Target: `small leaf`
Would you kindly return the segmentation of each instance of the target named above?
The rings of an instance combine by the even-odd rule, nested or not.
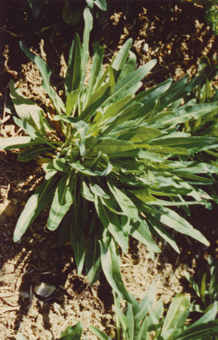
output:
[[[107,9],[107,4],[106,0],[96,0],[92,1],[103,11],[106,11]]]
[[[68,326],[65,330],[66,331],[62,332],[61,336],[59,340],[80,340],[82,335],[82,330],[83,328],[81,322],[79,321],[76,325],[72,326]]]
[[[106,335],[108,334],[106,334],[98,329],[98,328],[91,326],[89,326],[89,327],[97,337],[101,340],[109,340],[109,337]]]

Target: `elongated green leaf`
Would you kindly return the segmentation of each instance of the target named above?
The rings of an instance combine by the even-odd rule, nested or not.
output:
[[[28,49],[24,43],[20,41],[19,43],[20,47],[30,60],[34,62],[38,68],[41,74],[43,80],[42,85],[43,88],[49,96],[53,103],[56,109],[59,113],[60,114],[62,109],[63,113],[65,111],[65,107],[61,99],[55,91],[50,85],[50,82],[51,72],[47,64],[40,57],[28,50]]]
[[[94,54],[92,66],[90,74],[90,77],[89,82],[86,89],[85,96],[85,103],[83,103],[83,108],[85,108],[87,103],[89,100],[94,91],[96,84],[96,83],[100,77],[98,76],[101,76],[102,69],[102,65],[104,53],[104,48],[101,47],[100,48],[98,43],[95,43],[94,48]]]
[[[15,137],[1,138],[0,141],[0,150],[6,150],[18,148],[22,148],[30,146],[33,146],[40,143],[40,140],[38,143],[35,141],[33,141],[31,137],[25,136],[21,136],[19,137]]]
[[[152,60],[147,63],[147,64],[142,66],[133,72],[129,74],[123,79],[119,80],[119,81],[114,87],[114,91],[113,93],[104,104],[104,106],[107,106],[108,104],[116,101],[131,94],[132,96],[137,91],[137,87],[139,88],[141,85],[140,80],[142,80],[149,71],[155,66],[156,62],[156,60]]]
[[[122,328],[122,332],[126,332],[128,328],[128,323],[127,318],[124,314],[118,307],[114,306],[113,307],[114,312],[115,310],[116,315],[118,318]]]
[[[19,153],[18,158],[19,162],[20,161],[26,162],[37,157],[38,156],[43,154],[46,153],[52,152],[53,150],[52,148],[48,147],[36,146],[38,147],[33,147],[25,150]]]
[[[60,120],[69,123],[71,123],[75,129],[79,132],[81,139],[81,143],[85,144],[85,136],[89,129],[89,126],[83,121],[76,118],[64,116],[60,116],[58,115],[54,117],[55,122]]]
[[[23,121],[15,117],[14,118],[14,122],[26,132],[31,138],[35,143],[36,144],[46,144],[50,146],[50,147],[55,149],[57,148],[53,145],[53,141],[50,142],[49,140],[45,139],[43,135],[38,131],[36,130],[30,125],[25,121]]]
[[[75,97],[73,98],[76,103],[75,98],[77,94],[78,97],[78,93],[76,91],[79,87],[80,83],[82,70],[81,69],[81,58],[80,43],[80,39],[78,34],[76,33],[74,38],[69,52],[68,67],[68,68],[65,81],[65,87],[66,97],[68,98],[69,94],[72,93],[76,93]],[[71,95],[67,103],[67,110],[66,114],[68,115],[71,110],[73,106],[73,105],[69,106],[69,102],[70,98],[72,101],[72,95]]]
[[[148,327],[146,318],[142,323],[140,327],[139,334],[138,332],[137,339],[140,340],[146,340],[147,336]]]
[[[68,163],[71,167],[79,172],[80,172],[86,175],[94,176],[98,176],[98,173],[90,170],[91,169],[89,169],[85,167],[78,161],[74,163],[73,162],[69,160]]]
[[[110,190],[120,207],[124,214],[134,221],[137,221],[138,219],[138,210],[134,203],[131,200],[126,194],[117,188],[111,183],[108,180],[108,185]]]
[[[122,223],[121,223],[116,215],[107,208],[109,207],[104,206],[100,200],[98,198],[98,204],[96,205],[96,209],[99,217],[105,229],[109,231],[113,236],[117,243],[119,244],[125,254],[128,250],[128,235],[126,235],[125,230],[123,227]]]
[[[133,237],[144,244],[147,248],[149,251],[157,253],[161,252],[159,248],[153,239],[152,239],[150,231],[148,226],[145,220],[143,220],[135,223],[131,223],[131,227],[130,232],[131,236]]]
[[[92,233],[94,234],[89,235],[89,240],[87,252],[85,262],[86,273],[89,280],[90,286],[91,286],[98,280],[99,276],[100,273],[102,269],[101,266],[100,251],[100,247],[96,233]]]
[[[67,97],[66,106],[66,115],[68,116],[72,114],[70,113],[73,113],[73,115],[76,110],[76,105],[80,91],[80,87],[75,90],[70,92]]]
[[[128,324],[128,330],[127,328],[128,336],[129,340],[134,340],[135,334],[136,336],[135,324],[134,313],[132,304],[128,304],[128,307],[126,315]]]
[[[170,126],[171,128],[177,125],[185,122],[191,119],[191,118],[195,118],[196,119],[204,115],[214,111],[217,109],[217,102],[214,103],[200,104],[188,106],[184,108],[183,107],[175,112],[166,111],[168,112],[161,113],[155,116],[151,120],[149,125],[156,128],[161,127],[161,128],[165,128]]]
[[[111,286],[120,297],[131,303],[131,298],[125,287],[125,286],[122,280],[120,269],[120,257],[119,257],[116,245],[113,239],[111,238],[109,245],[103,238],[98,242],[100,242],[101,254],[101,262],[103,271],[107,279],[107,280]]]
[[[59,225],[62,219],[70,207],[73,202],[73,198],[70,186],[70,176],[67,174],[61,178],[55,191],[54,198],[50,209],[49,216],[47,224],[47,228],[50,230],[55,230]]]
[[[86,200],[94,202],[95,200],[94,196],[93,194],[88,186],[85,181],[82,182],[81,193],[82,195]]]
[[[145,296],[140,303],[139,306],[138,312],[134,316],[136,322],[140,323],[149,312],[149,310],[152,306],[155,300],[155,293],[156,287],[155,282],[152,282]]]
[[[97,196],[103,197],[107,199],[111,198],[110,197],[98,184],[93,184],[91,182],[89,186],[90,188],[94,195],[95,194]]]
[[[106,334],[97,328],[92,326],[89,326],[89,327],[97,337],[101,340],[109,340],[109,337],[106,335],[108,334]]]
[[[55,158],[52,162],[53,168],[59,171],[70,175],[72,171],[71,167],[67,164],[66,165],[66,160],[63,158],[58,158],[60,159]]]
[[[77,202],[74,202],[74,205],[70,208],[72,209],[71,222],[71,233],[70,237],[71,241],[71,246],[74,251],[75,263],[76,261],[78,275],[81,275],[83,269],[85,258],[85,245],[84,226],[82,222],[81,209],[77,206]]]
[[[13,238],[14,242],[15,242],[19,241],[21,237],[25,232],[32,222],[39,214],[46,205],[50,204],[54,195],[54,188],[52,188],[53,182],[53,178],[49,179],[51,180],[45,181],[44,181],[43,185],[39,186],[34,193],[29,199],[26,204],[24,209],[21,214],[17,222],[14,233]]]
[[[119,80],[125,77],[130,73],[134,71],[136,69],[137,59],[135,54],[131,51],[129,51],[129,55],[128,59],[121,72],[118,79]]]
[[[188,329],[175,337],[174,340],[189,340],[191,339],[202,340],[206,339],[206,336],[211,336],[209,337],[216,336],[218,333],[218,320],[214,320],[203,324],[198,324],[197,326],[193,327],[192,326],[191,330],[189,326]]]
[[[164,322],[162,330],[163,333],[167,331],[168,330],[173,329],[177,325],[179,320],[180,320],[180,317],[184,315],[190,303],[190,298],[189,296],[185,296],[181,293],[180,293],[176,295],[176,296],[173,300],[170,306],[166,316]],[[186,318],[184,321],[185,322]]]
[[[116,56],[113,61],[111,65],[113,69],[117,71],[122,70],[125,64],[126,60],[128,56],[129,51],[132,45],[132,38],[129,38],[124,44],[117,55]]]
[[[83,35],[83,42],[81,50],[81,69],[83,70],[87,61],[89,57],[89,43],[90,33],[93,27],[93,17],[91,13],[90,8],[86,7],[84,10],[83,15],[85,23],[85,25]]]
[[[116,139],[108,138],[104,138],[100,139],[97,145],[93,147],[92,151],[96,153],[96,155],[99,151],[103,153],[108,155],[111,158],[118,158],[122,157],[123,153],[123,152],[130,151],[136,149],[134,145],[131,143],[130,142]]]
[[[153,311],[149,310],[149,314],[146,318],[146,322],[148,327],[154,324],[156,324],[156,320],[158,324],[160,317],[162,316],[163,310],[163,302],[161,298],[158,301],[158,302],[155,307]]]
[[[42,123],[42,118],[44,115],[44,111],[33,102],[23,95],[19,89],[14,87],[16,86],[15,85],[12,81],[10,85],[10,91],[11,89],[10,95],[11,97],[17,113],[20,119],[27,121],[31,126],[39,131],[44,135],[46,136],[47,135],[45,131],[44,126]]]
[[[154,217],[159,221],[164,224],[171,228],[172,228],[181,233],[192,237],[202,243],[208,246],[209,246],[209,243],[207,239],[197,230],[192,227],[186,220],[181,217],[175,212],[165,207],[164,207],[159,206],[158,209],[155,208],[156,213]]]
[[[87,122],[88,122],[90,118],[94,115],[96,111],[105,101],[108,97],[111,89],[109,85],[107,84],[105,84],[105,85],[95,92],[93,94],[88,102],[85,110],[80,114],[79,119],[84,121]]]
[[[72,326],[68,326],[65,330],[65,331],[61,333],[61,336],[59,340],[61,339],[64,340],[81,340],[82,332],[83,328],[81,322],[79,321],[76,325]]]
[[[218,139],[214,137],[207,137],[193,136],[189,137],[187,136],[182,137],[184,138],[175,137],[177,138],[171,137],[173,138],[163,138],[159,137],[155,140],[152,140],[150,144],[152,148],[150,150],[154,152],[153,148],[157,146],[157,151],[158,150],[162,147],[167,150],[169,150],[169,148],[172,148],[172,152],[176,154],[181,147],[187,149],[189,153],[193,154],[192,153],[217,147],[218,145]],[[174,147],[175,151],[173,151]]]
[[[195,77],[188,82],[187,81],[189,77],[188,75],[187,75],[182,78],[173,84],[172,85],[169,89],[160,99],[160,103],[158,106],[158,111],[160,111],[166,107],[170,104],[173,103],[179,99],[183,98],[189,93],[199,84],[205,79],[205,75]]]
[[[161,224],[161,223],[154,218],[152,217],[154,216],[149,215],[148,220],[152,222],[150,224],[151,232],[154,228],[154,230],[157,234],[158,235],[163,239],[169,243],[174,250],[178,253],[180,253],[180,251],[175,241],[165,229]]]
[[[107,4],[106,0],[93,0],[93,1],[102,11],[106,11],[107,9]]]
[[[115,119],[114,117],[116,117],[119,111],[121,111],[124,107],[130,101],[132,97],[133,96],[129,95],[119,100],[114,103],[113,103],[109,106],[108,107],[102,116],[101,123],[101,124],[105,124],[111,121],[112,118]]]

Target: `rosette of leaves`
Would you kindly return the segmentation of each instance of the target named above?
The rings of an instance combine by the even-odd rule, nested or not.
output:
[[[71,46],[65,83],[65,103],[50,84],[51,71],[46,63],[38,56],[33,53],[20,41],[20,47],[31,60],[38,66],[43,79],[42,86],[50,98],[56,111],[56,115],[46,112],[23,95],[13,82],[11,86],[11,95],[17,114],[13,120],[24,132],[23,136],[1,139],[0,145],[1,149],[25,148],[19,153],[18,160],[24,162],[38,158],[45,172],[45,180],[28,200],[25,207],[18,220],[14,233],[14,242],[18,241],[45,206],[51,206],[46,227],[50,230],[59,229],[58,245],[63,245],[69,238],[73,249],[79,275],[84,269],[92,285],[96,281],[102,269],[110,285],[123,298],[130,302],[133,301],[122,282],[120,270],[120,251],[127,253],[130,235],[146,245],[151,254],[161,251],[151,235],[161,237],[171,245],[178,253],[179,249],[170,233],[170,228],[208,245],[210,244],[201,233],[195,229],[174,210],[180,207],[187,213],[189,204],[203,204],[209,207],[207,200],[209,196],[198,187],[214,183],[211,174],[218,173],[218,167],[202,162],[183,161],[182,157],[218,146],[217,137],[193,137],[188,133],[178,131],[178,126],[194,117],[199,117],[213,111],[218,103],[194,104],[180,106],[182,98],[201,82],[204,76],[200,76],[190,81],[185,77],[173,84],[171,78],[148,90],[136,94],[142,85],[141,81],[155,65],[156,61],[152,60],[136,70],[136,57],[130,50],[133,41],[128,39],[107,68],[103,71],[104,49],[95,42],[92,65],[87,85],[85,85],[86,73],[85,65],[89,56],[88,44],[92,21],[90,11],[87,7],[84,12],[85,26],[83,43],[80,47],[80,37],[76,35]]]

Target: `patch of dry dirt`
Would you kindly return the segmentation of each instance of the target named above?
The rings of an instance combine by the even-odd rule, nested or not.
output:
[[[84,324],[84,333],[91,339],[96,339],[87,327],[93,325],[106,330],[114,327],[112,308],[113,299],[110,289],[103,275],[97,283],[90,287],[85,276],[77,276],[72,250],[67,246],[57,249],[56,244],[57,232],[51,232],[46,229],[47,208],[41,213],[22,238],[20,243],[13,243],[13,231],[17,220],[27,200],[43,176],[42,171],[34,161],[27,163],[18,162],[16,151],[0,152],[0,339],[14,339],[18,330],[30,340],[44,339],[49,340],[58,338],[67,325],[73,325],[79,320]],[[133,50],[137,56],[139,66],[153,58],[157,58],[157,65],[152,73],[144,80],[143,87],[147,88],[161,82],[170,77],[176,80],[185,74],[194,75],[197,71],[197,62],[202,55],[208,55],[213,66],[216,62],[217,52],[216,47],[217,39],[204,21],[204,7],[181,3],[168,5],[162,2],[157,4],[135,1],[126,20],[124,18],[123,9],[118,6],[107,22],[103,25],[95,21],[94,29],[91,35],[91,42],[97,39],[105,48],[105,63],[111,60],[113,55],[129,37],[133,38]],[[20,88],[23,93],[43,107],[49,106],[48,100],[40,87],[41,77],[36,67],[25,56],[17,44],[20,39],[30,48],[47,61],[53,73],[51,83],[61,95],[63,88],[63,77],[66,71],[67,54],[75,32],[82,34],[83,21],[72,27],[63,22],[60,7],[51,8],[45,7],[38,20],[34,20],[25,1],[1,1],[2,9],[0,31],[1,46],[0,75],[2,97],[10,79],[20,83]],[[166,245],[162,245],[163,252],[152,260],[144,246],[132,240],[129,254],[123,256],[121,265],[123,279],[127,288],[139,300],[144,296],[150,284],[154,280],[157,286],[157,298],[161,297],[167,305],[176,293],[182,290],[181,279],[184,268],[192,272],[197,265],[195,255],[202,254],[199,258],[202,262],[204,252],[197,242],[188,243],[180,238],[178,241],[181,252],[180,258]],[[42,282],[57,288],[52,295],[43,301],[34,292],[34,287]],[[20,132],[13,126],[13,122],[10,118],[6,123],[0,126],[0,139]],[[212,227],[214,234],[207,233],[212,240],[212,247],[206,251],[217,257],[217,225]],[[210,213],[198,210],[194,212],[200,225],[204,227]],[[7,106],[11,101],[7,96]]]

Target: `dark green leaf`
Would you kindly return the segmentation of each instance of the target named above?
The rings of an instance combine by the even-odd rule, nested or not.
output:
[[[50,209],[49,216],[47,224],[47,228],[50,230],[55,230],[59,225],[62,219],[70,207],[73,202],[73,197],[70,186],[70,177],[67,173],[65,176],[61,178],[55,191],[54,198]]]
[[[83,328],[81,322],[79,321],[76,325],[72,326],[68,326],[65,330],[66,331],[62,332],[61,336],[59,340],[80,340],[82,335],[82,330]]]
[[[53,178],[49,179],[51,180],[45,181],[44,181],[43,185],[39,186],[34,193],[28,200],[23,211],[22,212],[17,222],[15,229],[13,238],[14,242],[15,242],[19,241],[21,237],[25,232],[32,222],[39,214],[46,205],[50,204],[54,195],[54,188],[52,188],[53,184]]]

